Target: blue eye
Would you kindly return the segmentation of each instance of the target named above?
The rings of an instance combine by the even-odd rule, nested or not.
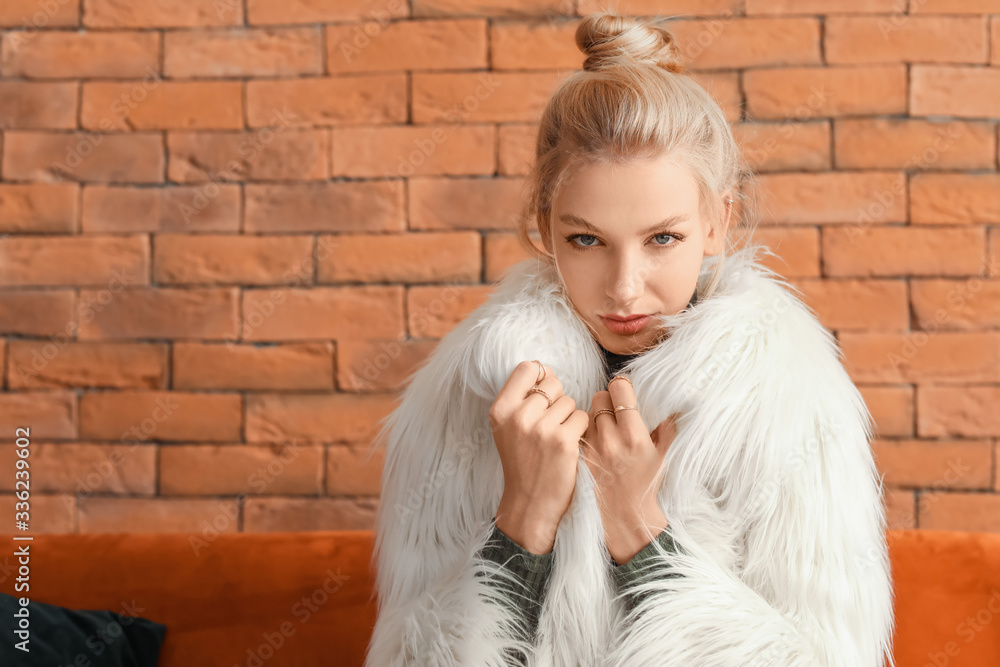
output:
[[[582,234],[578,234],[573,236],[569,237],[571,244],[574,239],[590,239],[596,241],[596,237],[589,235]],[[585,244],[575,244],[581,247],[593,247],[593,244],[583,243]]]
[[[673,234],[658,234],[653,237],[654,239],[662,237],[673,240],[675,243],[677,239]],[[663,243],[657,243],[654,245],[663,245],[665,246],[674,244],[670,242],[665,242]]]

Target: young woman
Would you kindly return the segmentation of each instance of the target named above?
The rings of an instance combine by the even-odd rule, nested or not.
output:
[[[756,261],[765,247],[735,244],[737,221],[752,228],[752,208],[743,192],[750,177],[721,109],[678,65],[671,33],[653,23],[604,14],[583,18],[575,36],[585,64],[559,87],[542,116],[521,241],[535,256],[510,268],[487,301],[449,333],[411,380],[379,436],[387,445],[376,545],[378,616],[365,663],[370,667],[406,665],[713,666],[881,667],[892,660],[893,601],[881,483],[870,450],[873,425],[863,400],[841,364],[836,341],[784,281]],[[537,228],[544,252],[530,241],[528,219]]]

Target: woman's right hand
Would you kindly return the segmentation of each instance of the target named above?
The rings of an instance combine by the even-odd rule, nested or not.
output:
[[[502,464],[504,476],[504,488],[495,523],[502,532],[531,553],[544,554],[552,550],[559,521],[569,508],[575,487],[579,454],[579,440],[587,431],[590,418],[588,413],[577,409],[574,399],[563,394],[562,385],[552,370],[535,361],[522,361],[516,366],[489,410],[489,421]],[[552,405],[541,392],[528,393],[542,374],[544,367],[544,378],[537,386],[551,398]]]

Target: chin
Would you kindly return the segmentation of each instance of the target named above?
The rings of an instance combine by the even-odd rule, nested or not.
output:
[[[645,350],[650,346],[643,341],[624,337],[614,337],[616,338],[601,344],[609,351],[616,354],[627,355],[639,353]]]

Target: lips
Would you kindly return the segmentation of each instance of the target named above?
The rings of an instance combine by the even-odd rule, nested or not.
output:
[[[608,330],[617,335],[630,335],[636,333],[646,327],[650,322],[652,318],[648,315],[636,315],[628,318],[606,317],[600,316],[601,321]]]
[[[640,318],[641,317],[648,317],[644,314],[635,314],[637,315],[621,316],[614,316],[616,315],[608,316],[604,316],[608,319],[625,322]]]

